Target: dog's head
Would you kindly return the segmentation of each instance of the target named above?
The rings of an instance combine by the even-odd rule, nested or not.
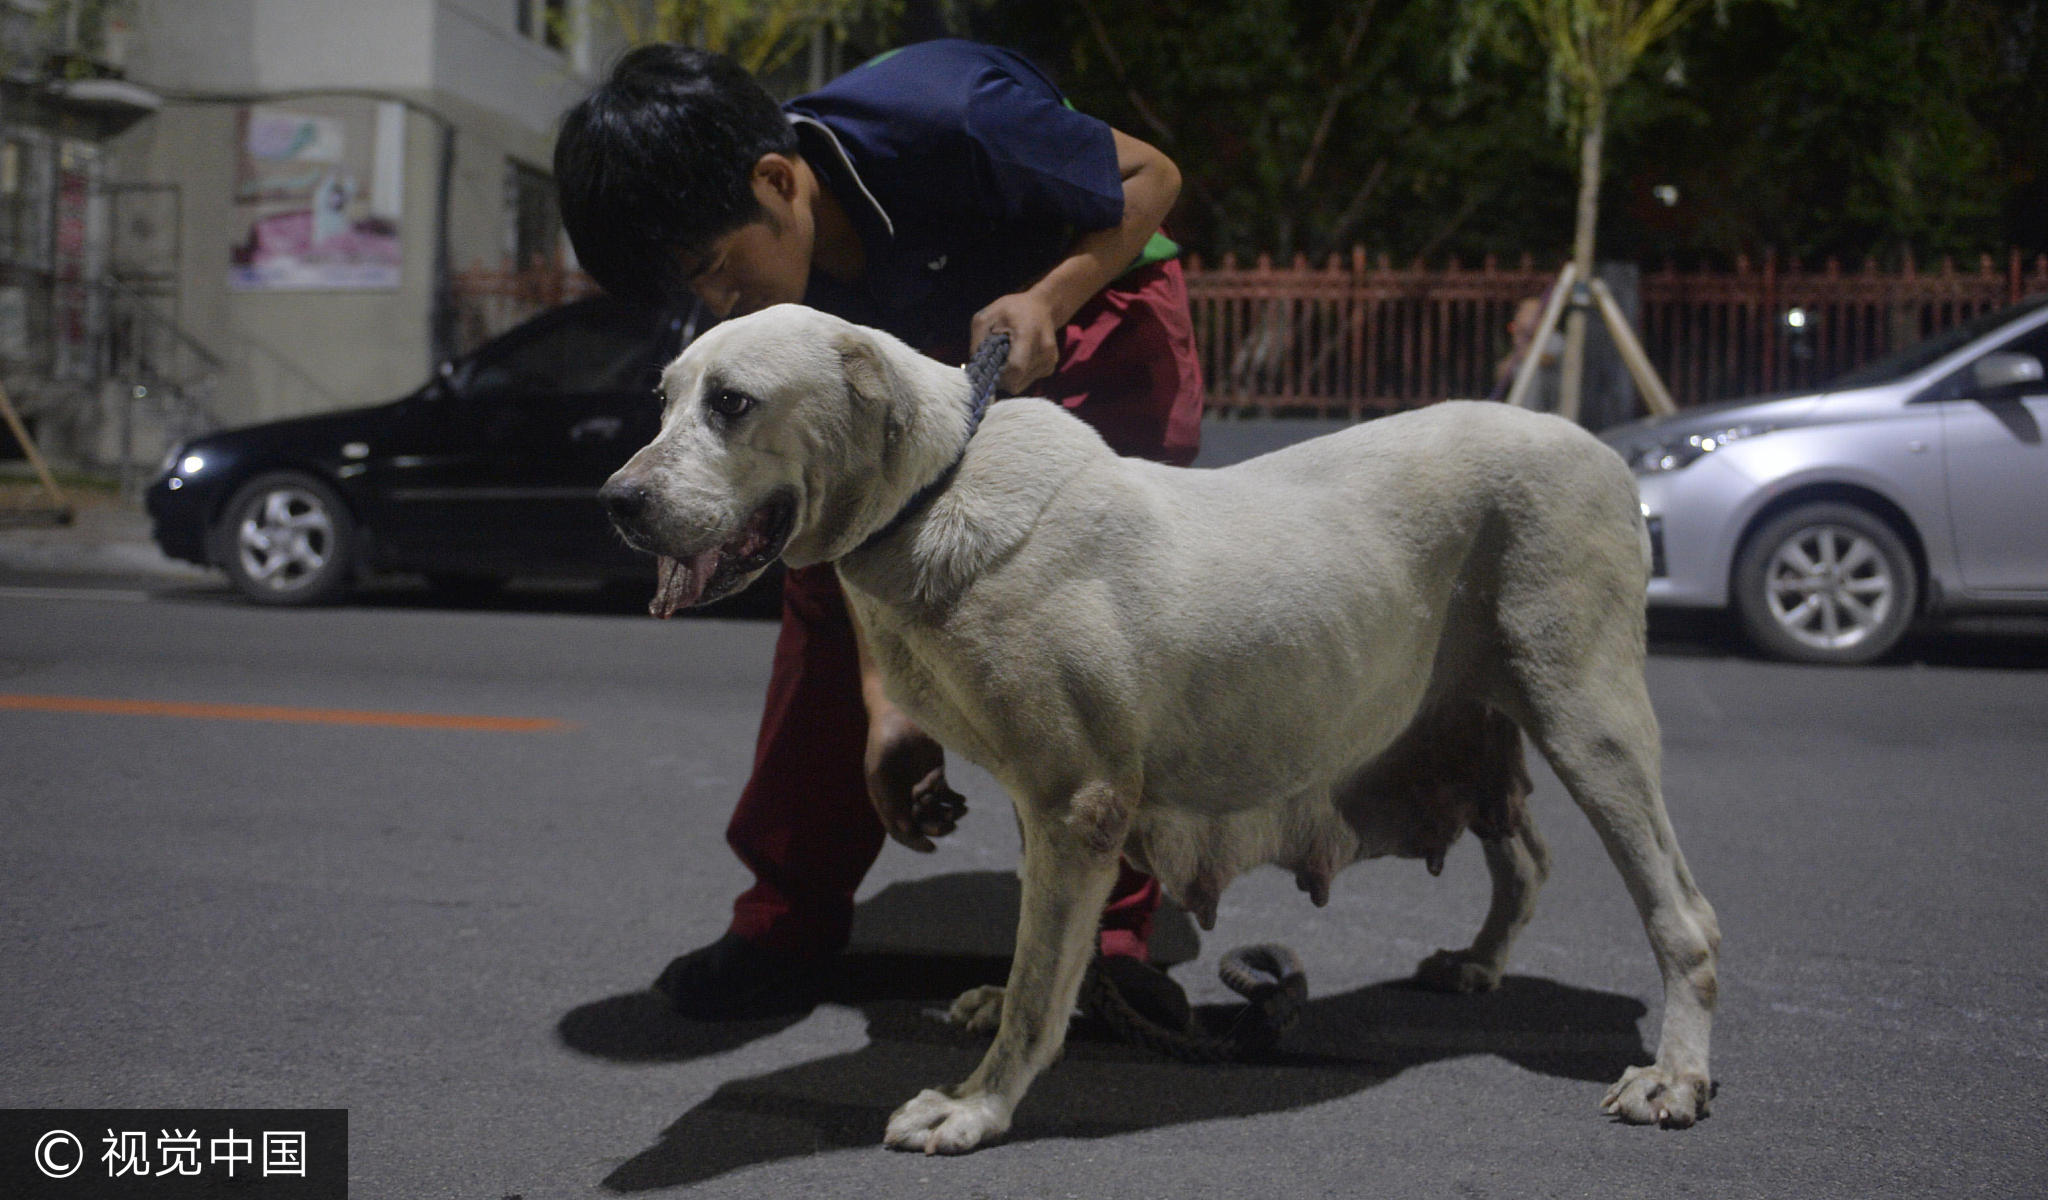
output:
[[[721,598],[746,586],[779,557],[796,567],[831,560],[853,549],[935,470],[924,463],[947,449],[918,444],[926,401],[964,410],[964,401],[932,395],[964,388],[964,376],[923,358],[888,336],[800,306],[783,305],[720,324],[701,337],[665,370],[661,384],[665,406],[661,431],[604,485],[599,494],[615,526],[630,545],[660,557],[660,583],[651,610],[661,616]]]

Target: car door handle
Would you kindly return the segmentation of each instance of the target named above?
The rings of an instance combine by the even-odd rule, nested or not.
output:
[[[601,417],[587,418],[578,422],[570,428],[570,440],[576,444],[614,440],[623,429],[623,419],[616,417]]]

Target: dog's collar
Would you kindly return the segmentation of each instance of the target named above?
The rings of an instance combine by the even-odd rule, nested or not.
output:
[[[1008,333],[996,332],[983,339],[966,369],[971,386],[970,407],[966,437],[954,459],[938,477],[915,493],[893,518],[855,548],[856,552],[869,548],[897,531],[925,507],[950,484],[964,458],[967,446],[977,430],[993,397],[998,377],[1007,362],[1011,341]]]

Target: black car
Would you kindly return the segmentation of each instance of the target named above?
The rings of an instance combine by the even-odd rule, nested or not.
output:
[[[237,588],[259,604],[296,605],[333,601],[374,571],[419,572],[439,588],[484,592],[516,575],[653,580],[653,560],[628,549],[611,529],[596,496],[597,487],[658,430],[658,374],[695,332],[695,321],[594,297],[543,313],[439,371],[437,377],[410,396],[379,406],[266,423],[199,437],[176,448],[145,496],[157,543],[171,557],[223,568]]]

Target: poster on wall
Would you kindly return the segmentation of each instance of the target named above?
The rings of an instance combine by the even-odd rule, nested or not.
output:
[[[247,232],[231,249],[230,287],[239,291],[396,289],[403,263],[400,234],[403,190],[404,112],[401,104],[345,105],[315,111],[256,105],[242,109],[238,122],[237,227]]]

